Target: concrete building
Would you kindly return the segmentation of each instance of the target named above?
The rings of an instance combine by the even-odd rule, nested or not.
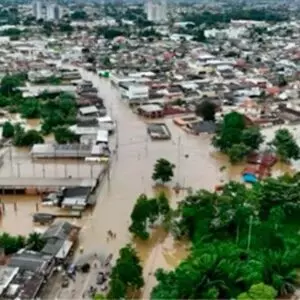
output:
[[[47,21],[52,21],[59,20],[61,16],[60,10],[61,11],[60,7],[56,2],[41,0],[37,0],[33,2],[33,14],[37,20],[42,19],[46,20]]]
[[[167,5],[166,0],[148,0],[146,4],[146,9],[147,19],[150,21],[157,23],[163,23],[167,21]]]
[[[127,99],[130,101],[128,102],[135,100],[147,100],[149,97],[149,88],[147,85],[137,84],[131,84],[121,83],[120,86],[122,97]]]
[[[39,0],[33,2],[33,14],[37,20],[45,18],[44,17],[44,15],[43,2]]]

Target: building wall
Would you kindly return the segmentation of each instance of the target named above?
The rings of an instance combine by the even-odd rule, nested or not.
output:
[[[61,15],[60,13],[60,9],[59,5],[55,2],[50,2],[42,0],[37,0],[33,2],[33,14],[37,20],[42,19],[49,21],[51,21],[60,19]]]
[[[163,22],[167,21],[167,7],[166,0],[148,0],[146,7],[146,10],[147,18],[150,22],[151,21],[159,23],[159,22]]]
[[[149,95],[149,87],[144,85],[140,85],[142,86],[129,86],[128,90],[122,90],[122,95],[130,100],[139,99],[148,99]]]

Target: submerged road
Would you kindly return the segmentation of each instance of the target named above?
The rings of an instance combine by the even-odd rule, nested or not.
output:
[[[176,164],[176,169],[174,182],[178,181],[183,185],[196,189],[203,188],[213,188],[221,179],[225,180],[236,176],[240,171],[230,170],[221,175],[219,170],[222,165],[227,164],[225,160],[211,155],[210,138],[206,136],[200,137],[190,136],[173,124],[171,119],[165,120],[172,134],[172,141],[152,142],[147,136],[145,121],[132,112],[124,100],[120,99],[119,92],[111,85],[109,80],[99,78],[96,74],[80,69],[83,79],[92,81],[99,91],[99,96],[103,98],[109,113],[118,122],[118,151],[112,166],[110,180],[106,180],[103,185],[95,208],[92,215],[82,230],[80,238],[80,244],[87,252],[98,252],[104,249],[108,253],[113,253],[114,257],[118,257],[118,250],[130,241],[135,245],[144,266],[144,273],[146,285],[143,292],[143,298],[148,298],[155,281],[153,274],[158,267],[171,268],[175,266],[185,257],[187,253],[184,245],[175,242],[160,229],[154,231],[151,240],[144,242],[133,240],[128,231],[131,211],[138,196],[142,193],[153,195],[153,183],[151,179],[154,164],[157,159],[163,157]],[[170,192],[170,203],[174,208],[183,195],[175,196]],[[116,240],[107,241],[107,230],[116,233]],[[81,296],[76,294],[76,298]]]

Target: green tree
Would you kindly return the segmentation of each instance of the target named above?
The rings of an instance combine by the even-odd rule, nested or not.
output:
[[[13,144],[18,147],[27,146],[32,146],[35,144],[44,143],[44,140],[42,136],[37,130],[31,129],[26,132],[23,127],[19,124],[16,124],[14,128],[14,133]]]
[[[264,140],[264,138],[259,128],[260,127],[250,127],[243,130],[241,139],[242,143],[243,143],[252,150],[257,150],[263,142]]]
[[[25,238],[22,236],[12,236],[5,232],[0,235],[0,247],[4,249],[4,253],[7,255],[15,253],[21,249],[25,246]]]
[[[241,141],[241,135],[242,131],[246,128],[245,120],[243,115],[236,112],[231,112],[233,113],[226,114],[222,123],[219,129],[216,133],[213,139],[213,145],[220,150],[225,153],[235,144],[239,144]]]
[[[7,75],[2,78],[1,83],[0,93],[5,96],[10,96],[14,95],[17,91],[17,88],[22,85],[23,85],[23,81],[21,77],[17,74],[15,75]]]
[[[40,101],[39,99],[31,98],[26,100],[22,103],[21,110],[22,117],[29,119],[38,118],[40,117],[41,113],[41,108]]]
[[[237,163],[243,160],[248,153],[249,153],[250,149],[250,147],[247,147],[245,144],[241,143],[239,144],[234,144],[228,151],[228,155],[231,163]]]
[[[148,239],[149,235],[148,231],[147,231],[149,224],[153,224],[157,220],[159,216],[159,210],[158,201],[154,198],[149,200],[146,195],[142,194],[138,198],[131,214],[132,223],[129,228],[129,231],[136,236],[144,240]]]
[[[42,131],[44,134],[48,134],[54,131],[57,126],[71,125],[76,123],[76,117],[77,111],[75,98],[72,94],[64,93],[60,93],[56,98],[46,101],[42,109],[42,114],[43,120],[42,127]],[[43,97],[48,97],[46,93]]]
[[[172,178],[174,175],[173,170],[175,167],[175,165],[163,158],[157,160],[154,167],[154,171],[152,177],[153,180],[156,181],[160,181],[164,183],[169,182]]]
[[[22,146],[33,146],[35,144],[39,144],[44,143],[44,140],[42,136],[37,130],[31,129],[26,132],[25,133],[22,140]]]
[[[73,12],[70,17],[71,17],[72,20],[85,20],[87,19],[87,15],[85,11],[81,10],[77,10]]]
[[[140,264],[140,261],[135,250],[131,245],[127,245],[127,246],[121,249],[119,253],[119,257],[116,262],[115,266],[113,267],[111,275],[110,288],[108,295],[109,299],[113,298],[113,299],[117,298],[118,299],[124,297],[124,299],[129,288],[137,290],[141,288],[144,284],[142,273],[142,268]]]
[[[66,127],[64,126],[59,126],[54,129],[54,133],[55,141],[59,144],[74,143],[78,142],[78,137],[71,131]]]
[[[205,33],[204,35],[204,30],[202,29],[197,29],[193,32],[194,40],[200,42],[205,42],[206,40]]]
[[[156,274],[158,285],[152,290],[151,299],[233,299],[257,299],[261,298],[274,299],[276,295],[283,297],[290,294],[295,290],[297,283],[297,271],[300,265],[298,257],[300,252],[299,242],[300,242],[298,217],[300,210],[300,178],[298,173],[293,176],[267,179],[250,188],[236,182],[231,182],[224,185],[222,191],[215,193],[203,190],[190,194],[182,200],[173,214],[172,231],[177,238],[188,237],[192,244],[189,256],[181,262],[179,266],[170,272],[159,270]],[[262,288],[261,284],[256,287],[257,283],[263,283],[271,288]],[[272,288],[276,291],[275,295]]]
[[[70,26],[72,25],[66,22],[62,22],[64,23],[60,23],[58,26],[60,32],[63,32],[69,34],[67,35],[71,35],[74,29],[72,28],[74,27]]]
[[[8,121],[6,121],[3,125],[2,137],[3,136],[5,138],[10,138],[14,136],[14,126]]]
[[[279,129],[275,132],[275,136],[274,138],[271,142],[271,146],[272,145],[276,148],[276,152],[280,159],[284,161],[292,159],[298,159],[300,154],[300,150],[293,136],[288,129]]]
[[[107,294],[108,299],[125,299],[127,290],[126,287],[126,286],[122,281],[117,278],[110,282],[110,289],[108,295]]]
[[[215,118],[216,106],[213,102],[209,101],[203,101],[201,104],[197,105],[196,110],[196,115],[200,116],[206,121],[215,121]]]
[[[237,299],[240,300],[254,300],[258,299],[271,300],[275,300],[277,293],[275,289],[271,286],[266,285],[263,283],[252,285],[248,292],[243,293],[239,295]]]
[[[29,249],[38,252],[42,250],[46,243],[44,239],[43,239],[41,234],[34,232],[28,236],[26,243]]]
[[[212,140],[212,144],[218,149],[229,156],[231,162],[234,163],[238,162],[244,159],[247,154],[253,150],[257,150],[263,141],[264,139],[258,127],[246,127],[245,117],[237,112],[233,112],[226,115],[225,116],[223,121],[220,125],[215,135]]]

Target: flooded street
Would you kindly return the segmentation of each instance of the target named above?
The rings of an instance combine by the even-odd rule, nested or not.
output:
[[[220,167],[228,164],[226,158],[222,156],[211,154],[210,137],[206,136],[200,137],[195,137],[187,134],[174,124],[171,119],[166,120],[172,135],[172,141],[152,142],[147,136],[145,121],[136,116],[121,99],[117,90],[112,87],[108,81],[90,73],[82,71],[83,78],[91,81],[98,87],[100,96],[104,99],[109,112],[118,123],[118,137],[119,145],[118,154],[113,163],[111,180],[103,185],[99,197],[98,202],[90,219],[84,226],[80,242],[87,251],[98,251],[104,248],[110,252],[117,253],[118,249],[128,243],[131,239],[128,229],[130,222],[130,215],[136,199],[142,193],[153,195],[153,182],[151,178],[154,162],[162,156],[176,164],[175,177],[170,186],[172,188],[176,182],[193,189],[206,188],[211,189],[222,180],[235,179],[239,180],[241,167],[227,168],[221,174]],[[147,242],[133,241],[144,264],[145,286],[142,297],[145,298],[149,297],[152,288],[155,283],[154,272],[158,267],[169,268],[176,266],[187,254],[187,245],[175,243],[163,230],[158,228],[153,234],[151,239]],[[176,196],[171,189],[169,194],[171,205],[175,208],[177,201],[182,200],[183,194]],[[106,235],[109,229],[117,234],[117,239],[106,244]]]
[[[210,144],[210,137],[206,135],[195,137],[186,133],[173,123],[171,118],[165,120],[172,134],[172,139],[168,141],[152,141],[147,137],[146,122],[131,111],[126,103],[120,99],[119,92],[111,86],[109,80],[100,78],[95,74],[81,70],[83,78],[92,81],[99,91],[99,95],[104,99],[108,112],[117,122],[118,132],[116,136],[118,143],[118,150],[112,165],[110,180],[106,180],[101,188],[97,204],[92,212],[86,212],[82,220],[73,220],[74,224],[82,225],[80,244],[83,248],[85,253],[93,253],[101,251],[117,254],[119,249],[132,239],[128,231],[131,211],[137,198],[142,192],[150,196],[154,194],[153,183],[151,178],[154,164],[158,158],[165,158],[176,165],[174,180],[169,185],[168,196],[172,207],[176,207],[178,201],[183,198],[185,192],[175,195],[172,188],[177,182],[182,186],[194,189],[212,189],[218,184],[231,179],[240,180],[243,165],[231,167],[225,156],[215,152]],[[175,242],[162,228],[155,228],[150,240],[145,242],[134,239],[133,243],[136,247],[144,265],[145,288],[141,297],[148,298],[155,283],[154,273],[157,268],[162,267],[166,269],[175,267],[188,253],[188,244]],[[75,177],[90,177],[97,171],[97,167],[82,163],[57,161],[56,163],[43,161],[33,164],[28,160],[28,150],[12,150],[8,157],[16,157],[21,165],[11,163],[10,159],[6,160],[4,165],[0,170],[0,178],[4,176],[27,176],[32,177],[32,175],[50,177],[65,176],[71,174]],[[0,224],[3,230],[15,234],[26,234],[32,231],[33,227],[31,215],[36,211],[36,203],[40,200],[34,196],[6,196],[1,198],[6,205],[7,211]],[[116,234],[116,239],[107,242],[106,238],[108,229]],[[46,212],[54,208],[42,207],[40,211]],[[38,126],[39,122],[35,120],[29,125]],[[14,204],[17,200],[18,210],[14,211]],[[283,169],[279,166],[278,173]]]

